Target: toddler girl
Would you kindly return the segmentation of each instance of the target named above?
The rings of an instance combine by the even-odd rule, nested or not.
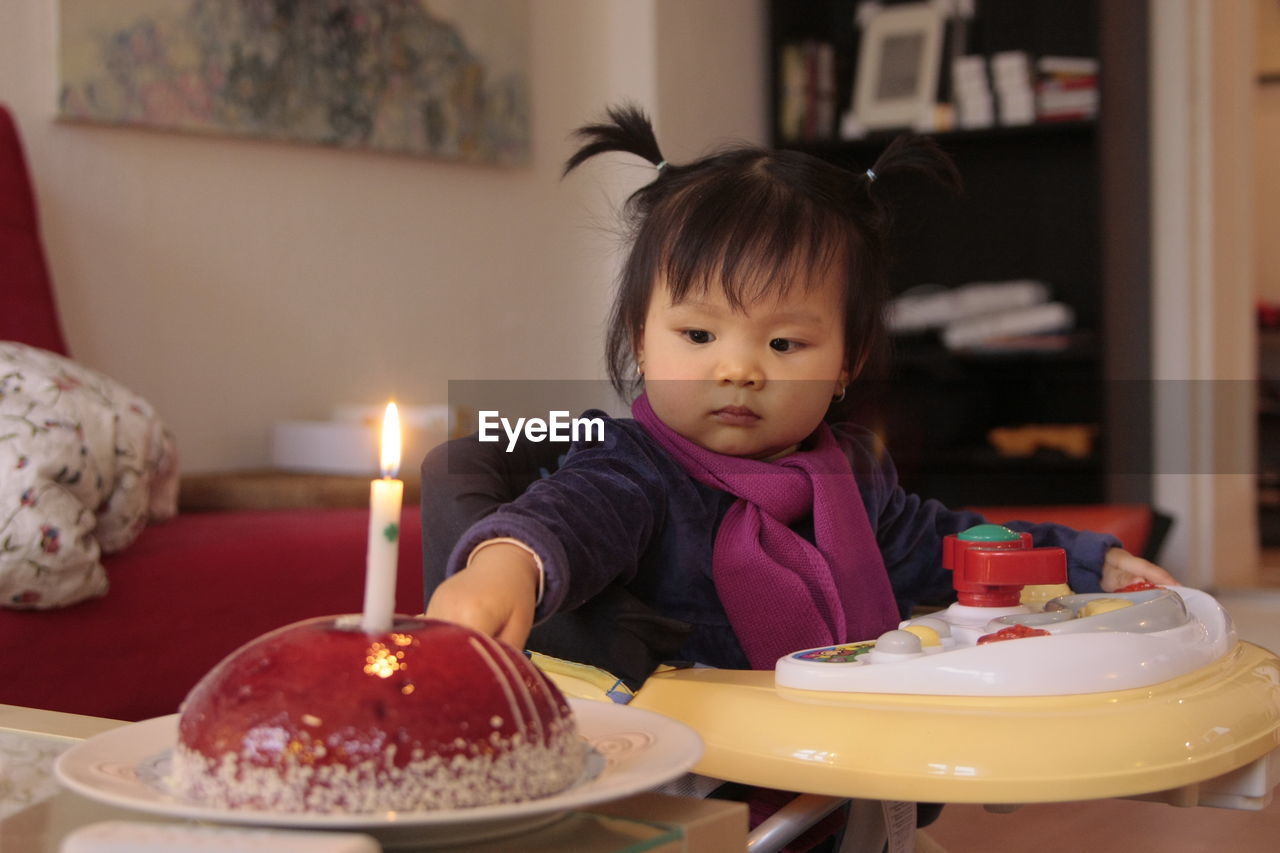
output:
[[[634,107],[610,110],[609,121],[580,129],[584,144],[568,162],[565,173],[597,154],[620,150],[654,164],[654,179],[631,197],[626,208],[634,231],[607,333],[608,370],[617,391],[635,396],[631,419],[605,419],[604,440],[574,444],[560,468],[464,531],[439,579],[428,565],[429,615],[463,622],[518,646],[598,665],[637,684],[662,660],[671,657],[724,668],[772,668],[778,656],[804,648],[871,638],[895,626],[918,601],[938,601],[950,595],[950,574],[940,567],[942,540],[983,520],[905,493],[891,461],[870,431],[839,422],[840,402],[884,350],[887,212],[878,197],[878,177],[911,170],[957,182],[951,162],[927,139],[907,136],[895,141],[866,173],[854,173],[800,152],[731,146],[684,166],[665,161],[646,117]],[[1069,554],[1069,584],[1079,592],[1115,589],[1139,579],[1173,584],[1166,571],[1119,548],[1115,538],[1053,525],[1012,524],[1042,546],[1062,546]],[[425,495],[433,491],[432,471],[443,472],[438,458],[425,464]],[[455,441],[445,453],[466,453]]]

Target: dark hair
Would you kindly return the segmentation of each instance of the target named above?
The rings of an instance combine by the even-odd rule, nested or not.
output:
[[[883,315],[887,295],[889,210],[877,199],[873,184],[882,175],[905,171],[924,172],[957,189],[960,180],[953,164],[931,139],[910,134],[893,139],[868,172],[854,172],[802,152],[741,145],[723,147],[685,166],[665,161],[648,117],[634,104],[609,108],[607,122],[583,126],[574,133],[585,143],[566,163],[565,174],[595,155],[618,150],[638,155],[658,167],[655,179],[629,196],[624,212],[631,247],[622,270],[608,326],[606,359],[609,376],[617,392],[624,397],[640,384],[632,363],[655,281],[662,274],[675,301],[710,286],[716,277],[730,305],[737,309],[792,283],[819,280],[803,274],[839,263],[845,268],[844,327],[846,362],[852,375],[878,365],[888,347]]]

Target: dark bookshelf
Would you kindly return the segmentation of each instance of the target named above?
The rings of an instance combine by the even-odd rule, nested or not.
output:
[[[1280,328],[1261,328],[1258,335],[1258,422],[1257,426],[1258,522],[1262,547],[1280,547]]]
[[[1097,57],[1099,63],[1101,106],[1097,118],[930,133],[955,162],[966,184],[959,197],[920,179],[887,176],[878,188],[895,206],[891,284],[895,295],[922,284],[956,286],[971,282],[1034,278],[1050,285],[1052,297],[1073,307],[1077,329],[1060,348],[952,352],[931,334],[897,338],[890,376],[863,413],[885,435],[907,488],[954,505],[989,503],[1052,504],[1150,500],[1150,470],[1150,408],[1143,383],[1109,381],[1149,377],[1149,263],[1146,89],[1146,10],[1141,0],[976,0],[976,16],[967,29],[967,52],[984,55],[1022,49],[1033,59],[1045,55]],[[838,139],[840,115],[851,102],[858,51],[857,0],[770,0],[770,121],[774,145],[801,150],[858,171],[867,168],[899,131],[877,131],[854,141]],[[781,55],[785,44],[820,40],[833,45],[836,87],[834,124],[815,140],[784,139],[780,131]],[[1086,422],[1099,428],[1093,452],[1080,459],[1049,450],[1022,457],[1001,457],[986,439],[992,427]],[[939,96],[947,97],[945,69]]]
[[[974,129],[951,129],[928,134],[946,148],[959,147],[971,142],[981,146],[997,143],[1004,138],[1021,144],[1056,137],[1093,137],[1098,126],[1096,120],[1064,120],[1011,126],[996,126]],[[787,141],[782,144],[791,149],[806,151],[818,156],[841,155],[874,155],[888,145],[901,131],[874,131],[856,140],[839,140]]]

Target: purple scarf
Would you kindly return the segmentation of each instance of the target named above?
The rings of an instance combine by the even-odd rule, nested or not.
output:
[[[780,656],[802,649],[873,638],[898,624],[898,613],[891,586],[849,462],[825,422],[813,433],[814,448],[768,462],[724,455],[702,448],[675,432],[657,417],[643,394],[632,404],[633,417],[697,481],[738,497],[725,515],[714,542],[712,578],[733,629],[753,669],[773,669]],[[813,510],[816,547],[787,526]]]

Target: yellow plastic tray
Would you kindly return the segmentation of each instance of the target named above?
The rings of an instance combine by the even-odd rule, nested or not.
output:
[[[695,729],[706,741],[706,752],[696,771],[722,779],[789,790],[847,797],[964,803],[1032,803],[1130,796],[1175,788],[1209,779],[1243,766],[1280,746],[1280,659],[1264,648],[1241,642],[1214,664],[1151,687],[1106,693],[1048,697],[951,697],[798,691],[774,687],[773,672],[688,669],[656,673],[639,690],[630,704],[678,719]]]

